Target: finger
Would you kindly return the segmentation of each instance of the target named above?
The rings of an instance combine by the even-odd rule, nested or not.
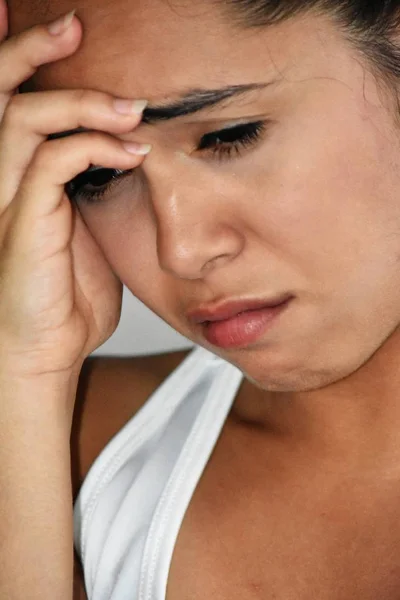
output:
[[[94,129],[117,135],[131,131],[140,123],[143,109],[147,101],[126,101],[130,111],[126,114],[122,114],[116,110],[114,102],[119,100],[105,93],[91,90],[64,90],[28,93],[14,96],[7,106],[0,128],[0,212],[12,199],[16,192],[27,167],[39,145],[44,142],[49,134],[59,133],[79,128]]]
[[[107,168],[118,168],[122,170],[128,170],[138,167],[145,159],[144,150],[149,151],[149,147],[139,149],[140,154],[132,154],[128,152],[122,142],[111,136],[92,132],[46,142],[42,144],[36,153],[25,175],[17,194],[10,207],[18,223],[18,237],[22,240],[28,240],[36,236],[35,227],[40,227],[40,222],[55,214],[63,202],[69,202],[64,191],[65,185],[79,174],[88,169],[90,165],[101,165]]]
[[[96,322],[96,331],[104,332],[104,338],[101,343],[106,341],[117,327],[120,317],[120,308],[117,312],[112,304],[110,307],[110,295],[113,291],[122,304],[123,285],[112,269],[103,251],[87,227],[78,209],[74,213],[74,220],[73,231],[70,244],[73,266],[73,270],[76,280],[79,284],[79,292],[86,298],[92,298],[92,313],[95,320],[101,317],[101,322]],[[95,273],[96,277],[91,276]]]
[[[59,60],[76,51],[82,36],[82,28],[78,19],[74,17],[68,28],[61,35],[53,36],[45,25],[39,25],[9,38],[0,45],[0,119],[7,101],[15,89],[32,76],[40,65]]]

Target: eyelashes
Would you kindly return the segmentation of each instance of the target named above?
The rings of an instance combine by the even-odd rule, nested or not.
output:
[[[104,168],[96,166],[92,166],[87,170],[76,177],[65,186],[65,190],[70,200],[74,202],[80,201],[89,203],[103,198],[112,188],[115,184],[132,173],[133,169],[127,171],[123,171],[119,169],[114,169]]]
[[[258,140],[265,128],[265,124],[262,120],[257,122],[238,125],[233,127],[224,129],[216,132],[212,132],[203,136],[198,147],[199,151],[210,149],[213,154],[218,154],[222,157],[226,156],[231,157],[233,153],[240,154],[240,150],[252,145]]]
[[[244,151],[254,146],[260,139],[266,128],[266,124],[263,120],[234,126],[206,134],[202,137],[196,151],[209,154],[214,158],[223,160],[241,156]],[[98,202],[104,198],[118,184],[132,173],[134,169],[123,171],[116,169],[109,169],[93,166],[76,177],[65,186],[65,190],[70,200],[76,203],[80,202],[87,204]]]

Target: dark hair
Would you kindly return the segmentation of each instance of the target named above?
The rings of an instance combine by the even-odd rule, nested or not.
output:
[[[279,23],[292,17],[310,12],[331,16],[343,31],[348,39],[369,59],[372,66],[378,68],[379,72],[389,78],[392,84],[395,77],[397,85],[400,79],[400,47],[395,43],[400,23],[400,0],[216,0],[241,25],[250,28],[256,28]]]

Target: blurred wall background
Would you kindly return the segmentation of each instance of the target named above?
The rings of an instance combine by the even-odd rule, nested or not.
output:
[[[193,347],[194,343],[182,336],[163,321],[135,297],[128,289],[124,287],[121,319],[117,329],[111,338],[94,352],[92,356],[100,355],[117,356],[155,354]]]

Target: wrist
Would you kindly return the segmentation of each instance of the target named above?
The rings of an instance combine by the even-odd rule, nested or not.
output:
[[[41,426],[45,423],[54,423],[62,427],[71,428],[79,376],[79,372],[45,374],[38,376],[30,376],[14,375],[0,367],[0,394],[3,419],[8,418],[19,424],[36,423]]]

